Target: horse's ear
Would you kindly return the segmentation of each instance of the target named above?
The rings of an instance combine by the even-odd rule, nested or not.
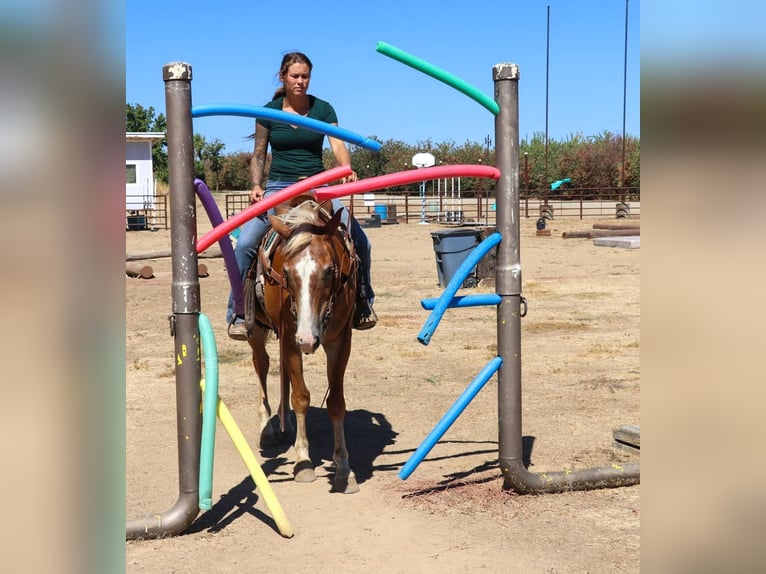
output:
[[[334,213],[332,217],[325,226],[325,233],[329,235],[333,235],[336,231],[340,223],[341,218],[343,213],[343,209],[339,209],[338,211]]]
[[[291,229],[282,219],[278,217],[273,215],[269,215],[268,217],[272,227],[281,237],[288,238],[291,234]]]

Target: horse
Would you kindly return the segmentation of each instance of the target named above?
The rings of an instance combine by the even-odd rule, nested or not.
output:
[[[271,227],[264,237],[257,256],[248,273],[245,292],[246,324],[255,370],[260,383],[259,428],[261,449],[271,445],[292,430],[287,410],[288,393],[296,423],[294,446],[296,457],[293,473],[295,482],[314,482],[316,475],[309,454],[309,444],[306,428],[306,415],[310,402],[310,394],[304,379],[302,354],[313,354],[321,344],[326,356],[326,369],[328,386],[327,411],[334,433],[333,461],[335,466],[332,492],[357,493],[359,488],[350,466],[344,431],[345,406],[344,377],[351,349],[353,316],[357,285],[358,260],[349,232],[340,222],[342,212],[328,213],[329,204],[318,204],[309,196],[297,196],[286,206],[277,207],[277,215],[269,215]],[[265,347],[269,332],[275,332],[279,342],[280,378],[279,437],[274,430],[266,385],[270,359]]]

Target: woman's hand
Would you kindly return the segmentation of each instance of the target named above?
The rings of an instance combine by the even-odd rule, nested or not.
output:
[[[250,195],[251,203],[256,203],[263,199],[264,191],[260,185],[255,185],[251,191]]]
[[[342,178],[342,183],[348,183],[353,182],[358,180],[358,176],[356,172],[352,171],[353,172],[349,175]]]

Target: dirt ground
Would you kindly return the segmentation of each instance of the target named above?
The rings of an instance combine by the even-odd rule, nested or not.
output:
[[[318,465],[318,481],[302,485],[292,482],[293,447],[263,454],[256,448],[257,388],[248,345],[227,338],[224,321],[228,284],[223,258],[203,258],[210,275],[200,279],[202,310],[212,322],[219,356],[219,392],[258,457],[295,534],[290,540],[280,536],[246,468],[220,423],[216,435],[212,510],[200,514],[188,533],[173,538],[127,542],[127,573],[218,573],[303,571],[408,573],[523,572],[535,573],[640,572],[640,486],[531,496],[504,491],[497,461],[497,394],[494,376],[405,482],[396,473],[497,350],[495,308],[449,309],[427,347],[416,340],[428,315],[419,301],[440,295],[431,233],[445,227],[409,223],[367,229],[371,241],[378,327],[356,333],[346,379],[347,443],[361,492],[350,495],[330,493],[331,430],[322,404],[326,386],[322,350],[304,360],[312,401],[309,424],[312,457]],[[536,237],[534,219],[521,219],[522,289],[530,308],[522,322],[523,434],[532,445],[530,470],[536,473],[638,460],[638,455],[613,448],[612,430],[624,424],[640,425],[640,250],[596,247],[590,239],[562,239],[561,232],[590,229],[594,220],[551,221],[552,236]],[[173,349],[167,318],[171,311],[171,259],[146,260],[154,269],[153,279],[126,278],[126,510],[128,517],[167,511],[178,498],[178,476]],[[170,248],[170,231],[128,231],[127,252],[136,253]],[[202,209],[198,211],[200,237],[210,226]],[[493,292],[495,288],[480,286],[459,294]],[[275,359],[270,380],[278,383]],[[275,340],[269,350],[276,357]]]

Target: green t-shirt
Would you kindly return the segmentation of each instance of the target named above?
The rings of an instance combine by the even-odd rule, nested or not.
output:
[[[324,171],[322,153],[324,134],[300,127],[295,128],[288,124],[264,119],[257,119],[257,123],[269,129],[269,143],[271,147],[272,160],[268,176],[268,180],[281,181],[296,181],[300,178],[311,176]],[[332,124],[338,122],[335,110],[329,103],[313,96],[309,95],[310,103],[308,117],[320,121]],[[265,105],[265,107],[282,111],[284,97],[278,97]]]

